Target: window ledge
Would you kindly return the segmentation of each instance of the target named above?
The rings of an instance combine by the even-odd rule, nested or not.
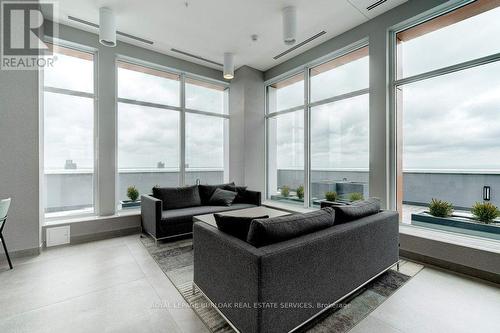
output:
[[[276,209],[294,213],[305,213],[317,210],[317,208],[307,208],[297,205],[284,203],[270,200],[267,200],[262,203],[263,206]]]
[[[43,227],[51,226],[66,225],[74,223],[93,221],[106,220],[113,219],[130,216],[139,216],[141,213],[140,209],[128,209],[119,211],[112,215],[102,216],[94,216],[96,215],[88,216],[77,216],[57,219],[45,220],[43,224]]]
[[[489,252],[498,253],[500,254],[500,242],[495,240],[478,237],[458,234],[441,230],[434,230],[422,227],[400,224],[399,230],[400,234],[423,238],[445,243],[461,246]]]

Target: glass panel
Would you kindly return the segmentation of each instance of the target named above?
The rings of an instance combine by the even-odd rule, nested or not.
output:
[[[268,86],[268,113],[271,113],[284,110],[303,105],[304,103],[304,82],[303,73],[299,74],[272,85]]]
[[[223,114],[227,113],[227,102],[226,93],[227,89],[225,87],[197,80],[190,79],[186,79],[186,107],[190,109]]]
[[[311,102],[313,102],[367,88],[369,87],[369,68],[368,47],[365,47],[311,69]]]
[[[221,184],[224,180],[224,156],[225,150],[224,145],[226,133],[227,119],[217,117],[186,113],[186,173],[185,180],[186,184],[194,184],[198,181],[203,184]]]
[[[56,59],[54,62],[54,66],[50,67],[48,66],[44,68],[44,85],[47,87],[51,87],[60,88],[82,92],[90,93],[94,93],[94,85],[93,80],[94,72],[93,55],[88,53],[55,46],[54,52]]]
[[[369,159],[369,96],[367,94],[311,108],[311,204],[319,206],[319,201],[325,199],[325,192],[336,192],[338,201],[352,201],[361,197],[368,197]]]
[[[404,207],[404,222],[411,223],[411,214],[424,210],[433,197],[452,203],[457,210],[469,210],[474,203],[483,201],[483,186],[490,186],[491,194],[500,192],[500,114],[498,108],[500,104],[500,63],[493,63],[410,84],[400,87],[398,95],[399,104],[397,113],[401,115],[402,128],[399,133],[402,138],[402,196]],[[491,203],[500,207],[500,197],[491,196]]]
[[[303,186],[304,182],[304,114],[303,110],[279,115],[268,120],[268,191],[269,199],[287,201],[293,203],[303,204],[303,195],[300,190]]]
[[[180,112],[123,103],[118,103],[118,192],[120,200],[128,200],[126,195],[128,186],[135,186],[140,194],[150,194],[154,185],[167,186],[179,186],[179,178],[180,133],[179,126]]]
[[[72,211],[76,213],[93,212],[93,206],[94,134],[93,126],[94,120],[94,114],[93,99],[89,98],[44,92],[44,192],[44,207],[46,216],[54,216],[54,213]]]
[[[398,45],[397,49],[399,62],[398,71],[398,78],[408,77],[422,73],[500,52],[500,9],[498,1],[479,0],[452,12],[401,32],[397,34]]]
[[[134,100],[171,106],[180,106],[180,84],[178,75],[165,72],[145,67],[122,62],[118,62],[118,97]]]

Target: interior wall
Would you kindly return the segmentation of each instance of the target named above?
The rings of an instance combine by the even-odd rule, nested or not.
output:
[[[12,198],[7,221],[3,233],[10,253],[21,251],[31,254],[38,251],[40,243],[39,218],[40,207],[39,200],[39,118],[38,105],[39,101],[38,88],[39,75],[37,70],[0,70],[0,199]]]
[[[370,170],[369,181],[370,195],[381,199],[382,207],[394,208],[390,199],[390,166],[389,134],[390,127],[388,126],[390,118],[389,112],[388,79],[389,48],[388,29],[392,26],[414,17],[434,7],[446,2],[442,0],[409,0],[409,1],[373,19],[319,45],[284,62],[264,72],[265,81],[300,67],[319,58],[323,57],[357,42],[365,38],[369,39],[370,75],[370,157],[369,164]],[[263,173],[257,177],[264,177]]]

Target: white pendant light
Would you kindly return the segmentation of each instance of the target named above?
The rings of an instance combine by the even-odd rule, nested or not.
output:
[[[226,53],[228,52],[224,53],[223,76],[224,78],[229,80],[234,78],[234,55],[231,53]]]
[[[106,7],[101,7],[99,10],[99,42],[104,45],[110,47],[116,47],[116,26],[115,17],[111,9]]]
[[[297,22],[296,11],[296,7],[291,6],[283,8],[282,12],[283,34],[284,43],[287,45],[291,45],[295,44],[296,40],[296,30]]]

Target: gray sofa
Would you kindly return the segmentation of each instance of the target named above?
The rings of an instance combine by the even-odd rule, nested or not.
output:
[[[152,192],[159,192],[155,198],[154,194],[141,196],[141,215],[143,231],[147,233],[156,240],[185,235],[192,233],[193,225],[193,216],[254,207],[261,205],[261,193],[255,191],[247,190],[246,187],[235,186],[233,182],[228,184],[212,185],[201,185],[179,188],[154,188]],[[210,205],[208,201],[216,188],[219,188],[238,192],[237,200],[230,206],[218,206]],[[169,195],[160,196],[162,190],[167,191]]]
[[[346,223],[340,224],[284,241],[260,247],[255,247],[244,241],[221,231],[217,228],[202,222],[195,223],[193,232],[194,254],[194,283],[213,303],[233,305],[218,308],[237,330],[244,333],[277,333],[291,331],[322,312],[326,305],[337,302],[398,262],[398,213],[389,211],[380,212]],[[285,307],[289,303],[294,303],[294,307]]]

